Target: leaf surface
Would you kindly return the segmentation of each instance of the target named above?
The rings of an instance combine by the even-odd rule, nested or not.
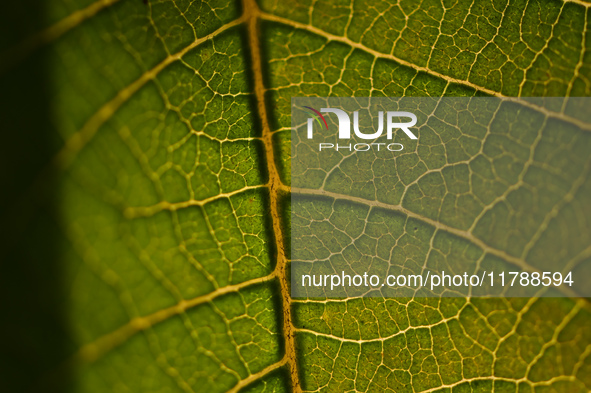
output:
[[[56,246],[61,294],[51,301],[63,308],[63,350],[49,353],[37,366],[39,376],[23,383],[18,373],[11,377],[17,392],[40,386],[60,386],[62,380],[79,392],[282,392],[286,391],[503,392],[583,392],[591,389],[591,317],[586,299],[404,299],[292,300],[289,295],[290,100],[292,96],[591,96],[589,3],[582,1],[438,1],[362,2],[223,1],[47,0],[44,14],[21,26],[7,23],[0,46],[1,79],[16,99],[5,105],[9,127],[16,130],[26,116],[21,107],[36,109],[48,138],[28,170],[23,163],[22,176],[6,177],[14,196],[2,196],[3,207],[15,202],[14,214],[26,221],[14,236],[36,244],[49,233]],[[423,259],[433,251],[443,256],[484,247],[507,259],[538,260],[561,251],[566,261],[591,259],[590,132],[574,132],[566,126],[526,136],[512,129],[488,130],[479,135],[426,134],[413,152],[400,157],[388,183],[396,184],[377,200],[337,178],[327,179],[326,194],[314,207],[320,210],[354,198],[357,208],[368,211],[377,203],[403,211],[400,226],[374,228],[400,237],[399,258]],[[18,94],[26,78],[44,85],[41,99],[31,101],[32,84]],[[16,4],[11,13],[24,19],[28,8]],[[532,110],[527,116],[549,122],[546,114]],[[31,141],[18,139],[12,146],[26,148]],[[480,253],[467,251],[461,256],[478,259]],[[519,215],[533,205],[534,217]],[[454,235],[457,231],[467,234],[460,242]],[[443,225],[434,239],[434,223]],[[27,248],[21,240],[11,247]]]

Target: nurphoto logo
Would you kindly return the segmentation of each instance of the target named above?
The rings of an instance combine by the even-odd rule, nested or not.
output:
[[[308,106],[304,106],[304,111],[312,116],[307,121],[307,139],[313,139],[314,135],[314,120],[321,129],[329,130],[328,122],[322,113],[331,113],[337,116],[338,122],[338,139],[351,139],[351,123],[350,116],[345,110],[334,108],[320,108],[320,111]],[[411,139],[415,140],[419,138],[409,128],[415,126],[417,122],[417,118],[412,112],[398,111],[386,111],[386,136],[388,140],[392,140],[395,131],[400,129]],[[388,151],[400,151],[404,148],[402,144],[398,143],[374,143],[339,144],[329,143],[319,143],[319,151],[330,149],[331,150],[368,151],[375,147],[379,151],[381,147],[385,147]],[[378,111],[378,123],[377,130],[372,133],[364,133],[360,131],[359,124],[359,111],[353,111],[353,130],[357,138],[365,140],[375,140],[382,136],[384,129],[384,111]],[[402,118],[409,118],[411,121],[403,122],[398,121]]]

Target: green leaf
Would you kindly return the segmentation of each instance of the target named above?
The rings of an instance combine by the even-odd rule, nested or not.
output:
[[[591,59],[590,6],[585,0],[471,1],[263,1],[105,0],[37,1],[4,4],[0,37],[3,133],[1,213],[3,224],[0,297],[4,300],[1,381],[11,391],[136,392],[285,392],[289,391],[500,392],[582,392],[591,390],[591,309],[586,299],[550,298],[538,299],[418,298],[295,300],[289,296],[290,101],[292,96],[591,96]],[[416,152],[399,158],[398,184],[380,203],[393,208],[403,207],[400,224],[383,222],[374,229],[405,236],[396,258],[421,258],[434,247],[443,257],[459,249],[445,233],[432,244],[423,241],[438,224],[472,235],[462,243],[465,258],[478,258],[482,245],[500,258],[540,258],[563,249],[563,258],[581,261],[590,259],[591,183],[589,178],[591,134],[566,128],[536,136],[500,131],[491,135],[426,135]],[[531,220],[511,212],[532,205],[539,214]],[[367,212],[374,201],[356,194],[357,208]],[[551,182],[552,188],[539,196],[527,183],[541,184]],[[334,196],[317,201],[314,207],[321,210]],[[508,237],[507,227],[519,232],[521,236]],[[336,181],[331,192],[340,192]]]

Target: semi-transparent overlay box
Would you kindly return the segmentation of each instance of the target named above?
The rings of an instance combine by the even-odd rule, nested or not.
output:
[[[591,98],[495,98],[491,97],[399,98],[384,97],[346,98],[297,97],[292,99],[291,160],[291,280],[293,297],[320,297],[339,298],[365,296],[393,297],[426,296],[568,296],[591,297]]]

